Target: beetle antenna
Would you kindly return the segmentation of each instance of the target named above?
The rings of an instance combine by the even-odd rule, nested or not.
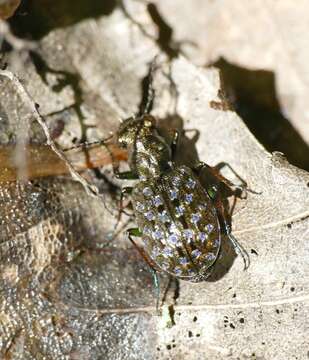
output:
[[[100,140],[89,142],[83,142],[79,144],[77,144],[71,147],[63,149],[64,152],[72,150],[78,148],[82,148],[86,149],[92,146],[97,145],[106,145],[104,144],[114,136],[112,135],[111,135],[106,138],[101,140]]]

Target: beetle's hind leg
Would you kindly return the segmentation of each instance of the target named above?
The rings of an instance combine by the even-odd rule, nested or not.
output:
[[[150,271],[152,275],[154,288],[155,289],[156,305],[156,310],[159,315],[159,311],[160,301],[160,284],[159,277],[156,270],[153,265],[152,261],[142,248],[133,240],[133,236],[137,237],[141,237],[142,235],[141,231],[137,228],[132,228],[127,230],[128,236],[129,239],[134,246],[147,264],[148,264]]]
[[[119,210],[116,224],[115,228],[116,230],[121,220],[121,217],[124,212],[128,217],[132,214],[129,214],[124,210],[123,201],[126,196],[127,195],[131,195],[132,191],[133,191],[133,187],[123,187],[121,191],[119,203]],[[114,168],[114,174],[117,179],[130,180],[135,180],[138,178],[136,174],[131,171],[119,172],[117,168]],[[128,208],[131,203],[131,202],[127,206]]]
[[[244,248],[237,240],[231,232],[230,231],[227,235],[237,253],[241,255],[243,259],[244,263],[244,270],[246,270],[249,268],[250,264],[250,257],[248,253]]]
[[[220,216],[221,222],[224,232],[224,234],[228,237],[232,244],[234,249],[236,250],[236,253],[241,255],[244,263],[244,270],[247,270],[250,265],[250,258],[248,253],[245,248],[241,245],[232,233],[231,230],[231,226],[228,219],[227,218],[224,213],[224,210],[222,202],[219,195],[215,201],[215,206]]]
[[[248,253],[245,249],[237,240],[231,232],[231,228],[229,216],[227,215],[224,207],[223,202],[218,189],[216,186],[211,186],[207,191],[209,195],[212,199],[214,201],[214,205],[217,211],[217,212],[222,229],[223,227],[224,234],[228,237],[237,253],[241,255],[243,259],[244,263],[244,270],[247,270],[250,265],[250,258]]]
[[[224,233],[229,239],[233,246],[233,247],[237,254],[240,254],[243,260],[244,264],[244,270],[248,269],[250,265],[250,257],[248,253],[245,248],[241,245],[232,233],[230,223],[224,213],[224,209],[219,195],[218,197],[219,198],[215,200],[215,206],[219,214],[219,217],[221,221],[221,226],[223,227]]]
[[[132,193],[133,189],[132,187],[123,187],[121,191],[119,203],[119,208],[116,225],[115,224],[115,229],[117,229],[121,221],[121,217],[123,213],[127,215],[127,216],[131,216],[132,214],[127,213],[123,204],[124,198],[126,195],[130,195]],[[128,206],[132,203],[130,202],[126,207],[130,207]]]

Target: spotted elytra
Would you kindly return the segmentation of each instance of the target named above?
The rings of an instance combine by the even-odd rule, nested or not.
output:
[[[138,228],[128,230],[130,240],[135,244],[133,237],[137,236],[142,238],[143,248],[139,249],[146,260],[155,271],[162,271],[180,279],[196,282],[205,280],[209,275],[219,255],[221,243],[222,233],[227,235],[237,250],[241,252],[247,268],[249,261],[248,256],[232,235],[229,224],[224,214],[220,193],[212,182],[203,187],[198,177],[199,170],[204,167],[218,178],[218,182],[224,182],[231,185],[226,179],[219,175],[215,169],[203,163],[199,163],[196,167],[178,166],[173,161],[178,135],[177,131],[170,146],[159,133],[155,118],[149,114],[144,114],[139,117],[129,118],[122,123],[117,134],[119,145],[127,149],[129,157],[129,163],[130,171],[116,174],[118,178],[138,180],[136,186],[123,189],[126,194],[130,193],[136,222]]]

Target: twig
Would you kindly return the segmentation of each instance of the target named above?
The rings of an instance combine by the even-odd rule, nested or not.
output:
[[[23,85],[17,77],[11,71],[5,70],[0,70],[0,75],[10,79],[18,91],[19,94],[24,103],[28,105],[30,109],[32,114],[42,128],[47,140],[47,143],[57,155],[66,165],[73,179],[80,182],[85,189],[88,194],[94,196],[102,197],[98,189],[95,185],[90,183],[77,172],[66,158],[61,150],[57,146],[51,137],[49,129],[45,122],[43,117],[40,113],[38,109],[38,105],[34,101],[31,96]]]

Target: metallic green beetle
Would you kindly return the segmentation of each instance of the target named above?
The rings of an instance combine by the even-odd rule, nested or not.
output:
[[[195,282],[205,280],[211,272],[213,265],[218,257],[221,244],[221,233],[224,232],[230,239],[236,249],[241,251],[246,267],[248,258],[243,255],[244,251],[232,235],[228,223],[223,215],[222,206],[219,194],[215,191],[212,183],[206,190],[201,184],[197,175],[198,169],[204,166],[211,170],[212,168],[205,164],[200,164],[195,170],[185,166],[176,166],[173,160],[173,154],[177,143],[178,133],[176,133],[171,146],[159,134],[156,124],[156,119],[147,113],[139,117],[126,119],[121,125],[117,134],[119,145],[128,149],[130,172],[117,175],[121,178],[135,178],[139,180],[134,188],[126,188],[131,194],[134,213],[138,228],[128,230],[130,239],[134,236],[141,236],[144,244],[144,257],[156,270],[163,271],[178,278]]]

